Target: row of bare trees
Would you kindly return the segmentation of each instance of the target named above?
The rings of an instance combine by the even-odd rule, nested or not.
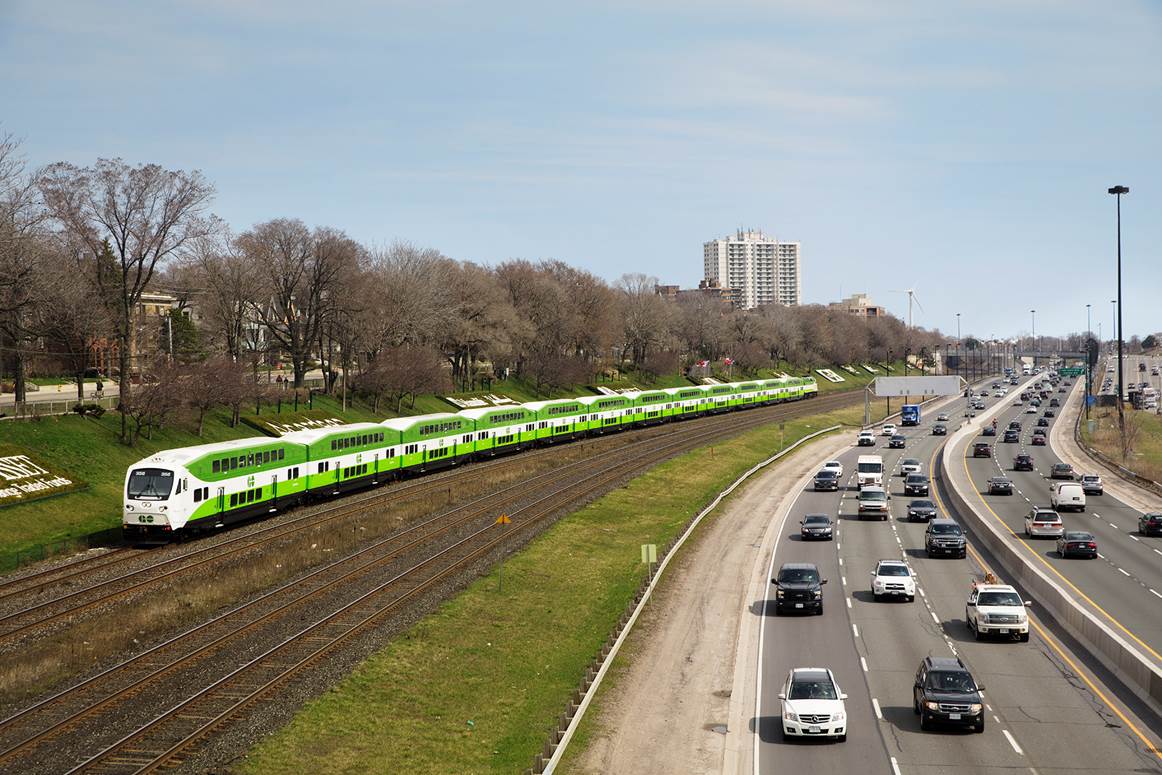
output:
[[[196,380],[213,380],[208,368],[245,367],[256,386],[261,364],[288,363],[296,389],[315,366],[323,370],[326,390],[357,390],[378,408],[385,401],[397,408],[420,393],[472,387],[480,377],[515,375],[543,387],[591,381],[597,373],[628,368],[655,375],[674,373],[694,362],[732,358],[738,374],[788,362],[801,369],[931,351],[944,340],[940,333],[908,328],[894,318],[866,319],[818,306],[734,310],[710,295],[684,294],[676,303],[658,295],[656,278],[630,273],[612,283],[559,261],[510,260],[488,268],[405,243],[367,248],[337,229],[290,218],[271,219],[238,233],[207,212],[214,188],[198,173],[104,159],[87,168],[61,163],[31,171],[22,163],[17,142],[0,139],[0,348],[21,400],[27,359],[49,351],[80,383],[95,341],[116,343],[123,436],[127,441],[149,428],[134,419],[129,376],[151,374],[146,383],[168,380],[193,395]],[[201,346],[186,354],[143,341],[138,310],[145,291],[164,290],[195,314]],[[158,390],[142,388],[142,395],[158,401]]]

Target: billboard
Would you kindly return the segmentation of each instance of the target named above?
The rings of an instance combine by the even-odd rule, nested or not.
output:
[[[881,376],[876,378],[873,384],[874,394],[878,397],[929,396],[951,396],[960,395],[963,391],[961,376],[924,376],[890,377]]]

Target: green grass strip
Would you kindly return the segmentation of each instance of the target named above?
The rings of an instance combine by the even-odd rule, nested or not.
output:
[[[611,632],[646,573],[640,562],[641,543],[666,544],[683,530],[693,515],[745,470],[779,450],[781,432],[775,424],[673,459],[563,519],[503,564],[503,591],[495,568],[365,662],[330,692],[306,704],[290,724],[253,749],[240,769],[249,773],[514,773],[528,768],[588,665]],[[782,437],[787,446],[817,429],[840,423],[857,424],[863,410],[847,410],[787,422]]]

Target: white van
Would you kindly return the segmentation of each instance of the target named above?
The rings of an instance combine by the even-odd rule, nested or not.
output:
[[[1084,512],[1086,505],[1086,497],[1081,483],[1073,481],[1065,481],[1061,482],[1054,482],[1050,487],[1051,506],[1058,512],[1069,509]]]
[[[890,511],[889,502],[890,496],[881,486],[869,485],[861,489],[857,497],[858,513],[862,520],[863,514],[870,514],[886,521]]]
[[[883,458],[879,455],[860,455],[857,460],[857,481],[860,489],[866,486],[882,486],[883,482],[884,469]]]

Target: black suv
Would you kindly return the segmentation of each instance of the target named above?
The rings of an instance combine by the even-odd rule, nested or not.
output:
[[[1014,430],[1018,431],[1018,432],[1022,430],[1022,425],[1020,421],[1014,420],[1009,422],[1008,428]]]
[[[973,458],[984,457],[991,457],[992,451],[990,445],[986,442],[976,442],[973,447]]]
[[[977,685],[968,669],[959,658],[927,656],[921,663],[915,676],[913,692],[913,711],[920,716],[921,730],[930,730],[934,724],[945,724],[972,727],[976,733],[983,733],[985,721],[983,700],[981,694],[984,688]]]
[[[839,486],[839,477],[837,471],[830,469],[822,469],[814,476],[814,490],[819,491],[834,490],[838,490]]]
[[[908,504],[907,513],[909,521],[928,521],[937,517],[937,509],[932,500],[913,500]]]
[[[962,529],[954,520],[942,518],[929,521],[925,534],[925,547],[928,558],[938,555],[952,556],[962,558],[966,557],[966,540]]]
[[[822,586],[828,582],[821,578],[817,566],[812,563],[785,563],[780,568],[776,577],[770,581],[777,587],[776,592],[775,611],[777,616],[787,610],[810,611],[821,615],[823,611]]]
[[[947,434],[947,429],[945,425],[941,424],[937,424],[932,427],[932,435],[937,436],[943,436]]]
[[[901,434],[896,434],[890,437],[888,445],[889,448],[897,448],[901,449],[905,448],[906,442],[906,437]]]
[[[1013,471],[1034,471],[1034,462],[1031,455],[1022,453],[1015,456],[1013,462]]]
[[[1019,442],[1019,431],[1012,429],[1008,429],[1004,432],[1003,441],[1006,443],[1014,443]]]
[[[926,475],[918,473],[911,473],[906,476],[904,483],[904,495],[929,495],[929,480]]]

